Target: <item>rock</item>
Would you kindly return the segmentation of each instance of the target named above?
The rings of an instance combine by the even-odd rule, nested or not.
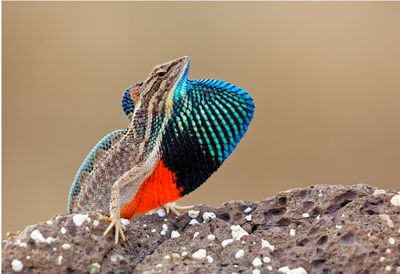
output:
[[[127,223],[126,239],[124,243],[114,246],[112,233],[102,238],[102,234],[109,223],[98,221],[101,212],[85,212],[78,214],[54,216],[51,220],[26,227],[19,235],[11,236],[2,242],[2,273],[57,273],[86,272],[95,273],[233,273],[282,273],[283,269],[287,273],[381,273],[400,270],[400,208],[396,203],[398,193],[388,190],[377,193],[377,189],[366,185],[338,186],[319,185],[279,193],[275,196],[260,202],[230,201],[217,208],[201,205],[195,207],[193,211],[199,211],[197,224],[189,225],[192,217],[187,214],[177,217],[172,215],[160,216],[156,213],[142,216]],[[232,227],[241,232],[240,237],[232,237]],[[231,239],[231,243],[223,248],[221,241]],[[244,218],[251,212],[251,220]],[[201,216],[206,216],[207,220],[203,220]]]

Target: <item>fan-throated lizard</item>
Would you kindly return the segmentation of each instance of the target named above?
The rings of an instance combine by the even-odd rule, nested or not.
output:
[[[122,106],[130,121],[128,128],[114,131],[99,141],[88,155],[77,172],[70,191],[68,205],[68,213],[96,210],[109,214],[111,222],[104,235],[115,226],[115,243],[117,244],[120,236],[124,240],[124,228],[119,218],[132,218],[135,213],[143,213],[162,206],[176,214],[185,207],[178,207],[172,202],[194,190],[206,181],[219,167],[234,149],[247,130],[254,113],[254,104],[250,95],[244,90],[232,84],[218,80],[205,79],[201,80],[188,80],[190,57],[182,57],[155,67],[144,82],[137,83],[128,88],[123,95]]]

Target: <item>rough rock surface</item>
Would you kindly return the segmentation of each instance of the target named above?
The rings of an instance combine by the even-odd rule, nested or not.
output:
[[[18,271],[22,273],[174,273],[357,273],[400,273],[400,193],[380,190],[365,185],[343,186],[318,185],[302,189],[294,189],[259,202],[234,201],[228,202],[217,208],[200,205],[195,207],[191,213],[176,217],[171,215],[163,216],[162,211],[131,220],[127,226],[127,240],[119,245],[113,247],[113,235],[100,237],[108,224],[97,221],[99,212],[89,212],[82,214],[55,216],[49,221],[28,226],[17,236],[10,237],[2,243],[3,252],[2,267],[3,273],[12,273]]]

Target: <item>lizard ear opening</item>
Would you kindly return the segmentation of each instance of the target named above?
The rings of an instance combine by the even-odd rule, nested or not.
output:
[[[122,98],[122,106],[124,113],[128,116],[129,120],[133,113],[134,107],[135,102],[138,100],[139,93],[139,89],[142,85],[143,84],[142,82],[138,82],[133,85],[126,90]]]

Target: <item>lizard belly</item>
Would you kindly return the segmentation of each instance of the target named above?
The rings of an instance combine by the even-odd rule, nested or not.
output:
[[[127,204],[123,205],[121,212],[120,217],[129,219],[133,217],[134,214],[140,213],[144,213],[148,211],[159,207],[169,202],[175,201],[181,197],[182,189],[178,188],[176,184],[176,174],[167,168],[161,159],[156,166],[153,172],[142,184],[137,192]]]

